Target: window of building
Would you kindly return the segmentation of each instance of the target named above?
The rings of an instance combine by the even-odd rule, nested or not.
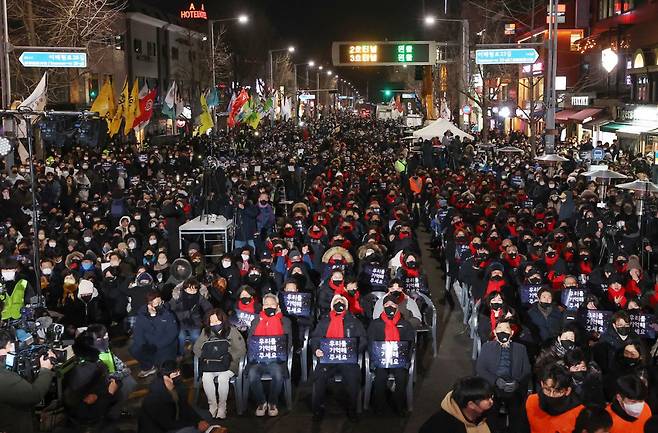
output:
[[[636,8],[638,0],[599,0],[599,11],[598,16],[599,20],[605,19],[628,12]]]
[[[177,47],[172,47],[171,52],[171,56],[172,60],[176,60],[178,59],[179,51]]]
[[[117,50],[124,50],[124,37],[121,35],[116,35],[118,36],[114,36],[114,48]]]
[[[157,53],[156,48],[156,44],[153,42],[147,42],[147,55],[151,57],[155,57]]]
[[[579,32],[572,32],[570,35],[570,51],[577,51],[578,47],[577,48],[576,42],[581,39],[582,39],[583,35],[582,31],[577,31]]]
[[[649,102],[649,80],[647,75],[638,75],[636,79],[636,102]]]
[[[139,39],[135,38],[133,42],[134,51],[137,53],[142,53],[142,41]]]

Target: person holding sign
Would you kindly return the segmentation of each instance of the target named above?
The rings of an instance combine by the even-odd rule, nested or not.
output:
[[[288,374],[286,364],[275,359],[270,360],[251,363],[248,367],[248,374],[249,386],[257,403],[256,416],[261,418],[266,413],[272,417],[279,415],[277,406],[283,383],[284,375]],[[256,318],[252,321],[249,336],[287,336],[287,347],[291,347],[292,341],[291,321],[283,315],[280,309],[277,296],[273,294],[266,294],[263,298],[263,309]],[[269,394],[266,398],[261,379],[264,374],[269,374],[271,379]]]
[[[213,418],[226,419],[226,404],[228,395],[230,378],[238,373],[240,360],[246,352],[244,339],[237,329],[230,325],[228,316],[222,309],[212,309],[205,314],[204,321],[204,327],[199,337],[194,343],[193,352],[199,359],[199,369],[202,373],[201,381],[209,403],[209,412]],[[218,382],[215,387],[215,378]]]
[[[314,372],[314,393],[312,405],[315,420],[320,420],[324,414],[324,403],[327,383],[336,373],[340,373],[342,377],[342,382],[346,387],[349,395],[348,408],[348,416],[352,419],[356,418],[357,399],[361,382],[361,370],[357,362],[350,363],[324,362],[323,357],[331,355],[320,349],[321,339],[356,339],[358,345],[357,350],[359,354],[365,351],[368,342],[365,330],[361,322],[348,311],[348,302],[346,298],[336,294],[332,300],[330,313],[322,318],[312,332],[310,346],[311,350],[320,361]]]
[[[378,342],[407,342],[409,349],[407,357],[411,356],[411,347],[414,343],[415,331],[412,325],[402,317],[395,300],[391,296],[386,296],[383,301],[384,309],[379,318],[372,321],[367,331],[369,343]],[[384,412],[387,385],[389,374],[393,375],[395,379],[395,387],[393,398],[395,409],[403,415],[405,411],[405,393],[408,376],[408,365],[391,368],[376,367],[375,372],[375,377],[373,389],[375,411],[379,413]],[[371,352],[370,357],[381,355]]]

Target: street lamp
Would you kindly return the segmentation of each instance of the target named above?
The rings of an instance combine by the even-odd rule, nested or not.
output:
[[[331,76],[332,75],[332,71],[330,70],[328,70],[327,73],[328,76]]]
[[[273,53],[276,52],[282,52],[286,51],[290,53],[294,53],[295,49],[295,47],[291,45],[290,47],[279,49],[273,49],[268,51],[270,66],[270,85],[273,91],[275,88],[273,76]]]
[[[314,67],[315,66],[315,62],[312,60],[311,59],[308,63],[309,68],[310,67]]]
[[[618,57],[617,53],[610,48],[605,48],[607,49],[602,50],[602,65],[605,70],[609,73],[615,68],[618,62]]]
[[[436,23],[436,19],[434,16],[428,15],[424,17],[424,22],[426,26],[431,26],[435,24]]]
[[[212,87],[214,88],[216,85],[216,78],[215,55],[214,25],[214,24],[220,22],[238,21],[241,25],[247,24],[249,20],[248,16],[246,14],[242,14],[237,17],[208,20],[210,43],[210,53],[212,76]],[[208,38],[203,38],[204,42]]]

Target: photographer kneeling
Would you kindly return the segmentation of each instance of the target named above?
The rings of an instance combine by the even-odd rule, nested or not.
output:
[[[50,387],[53,376],[51,359],[44,356],[39,360],[40,366],[40,371],[34,383],[30,383],[12,370],[16,349],[15,342],[10,332],[6,330],[0,330],[0,391],[0,432],[13,432],[30,433],[34,431],[33,424],[33,408],[44,398]],[[55,356],[49,352],[49,356]]]

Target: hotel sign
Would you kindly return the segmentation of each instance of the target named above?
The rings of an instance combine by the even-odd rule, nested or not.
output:
[[[191,2],[188,8],[180,11],[180,19],[202,19],[206,20],[208,19],[204,4],[199,2],[199,6],[195,6],[194,2]]]

